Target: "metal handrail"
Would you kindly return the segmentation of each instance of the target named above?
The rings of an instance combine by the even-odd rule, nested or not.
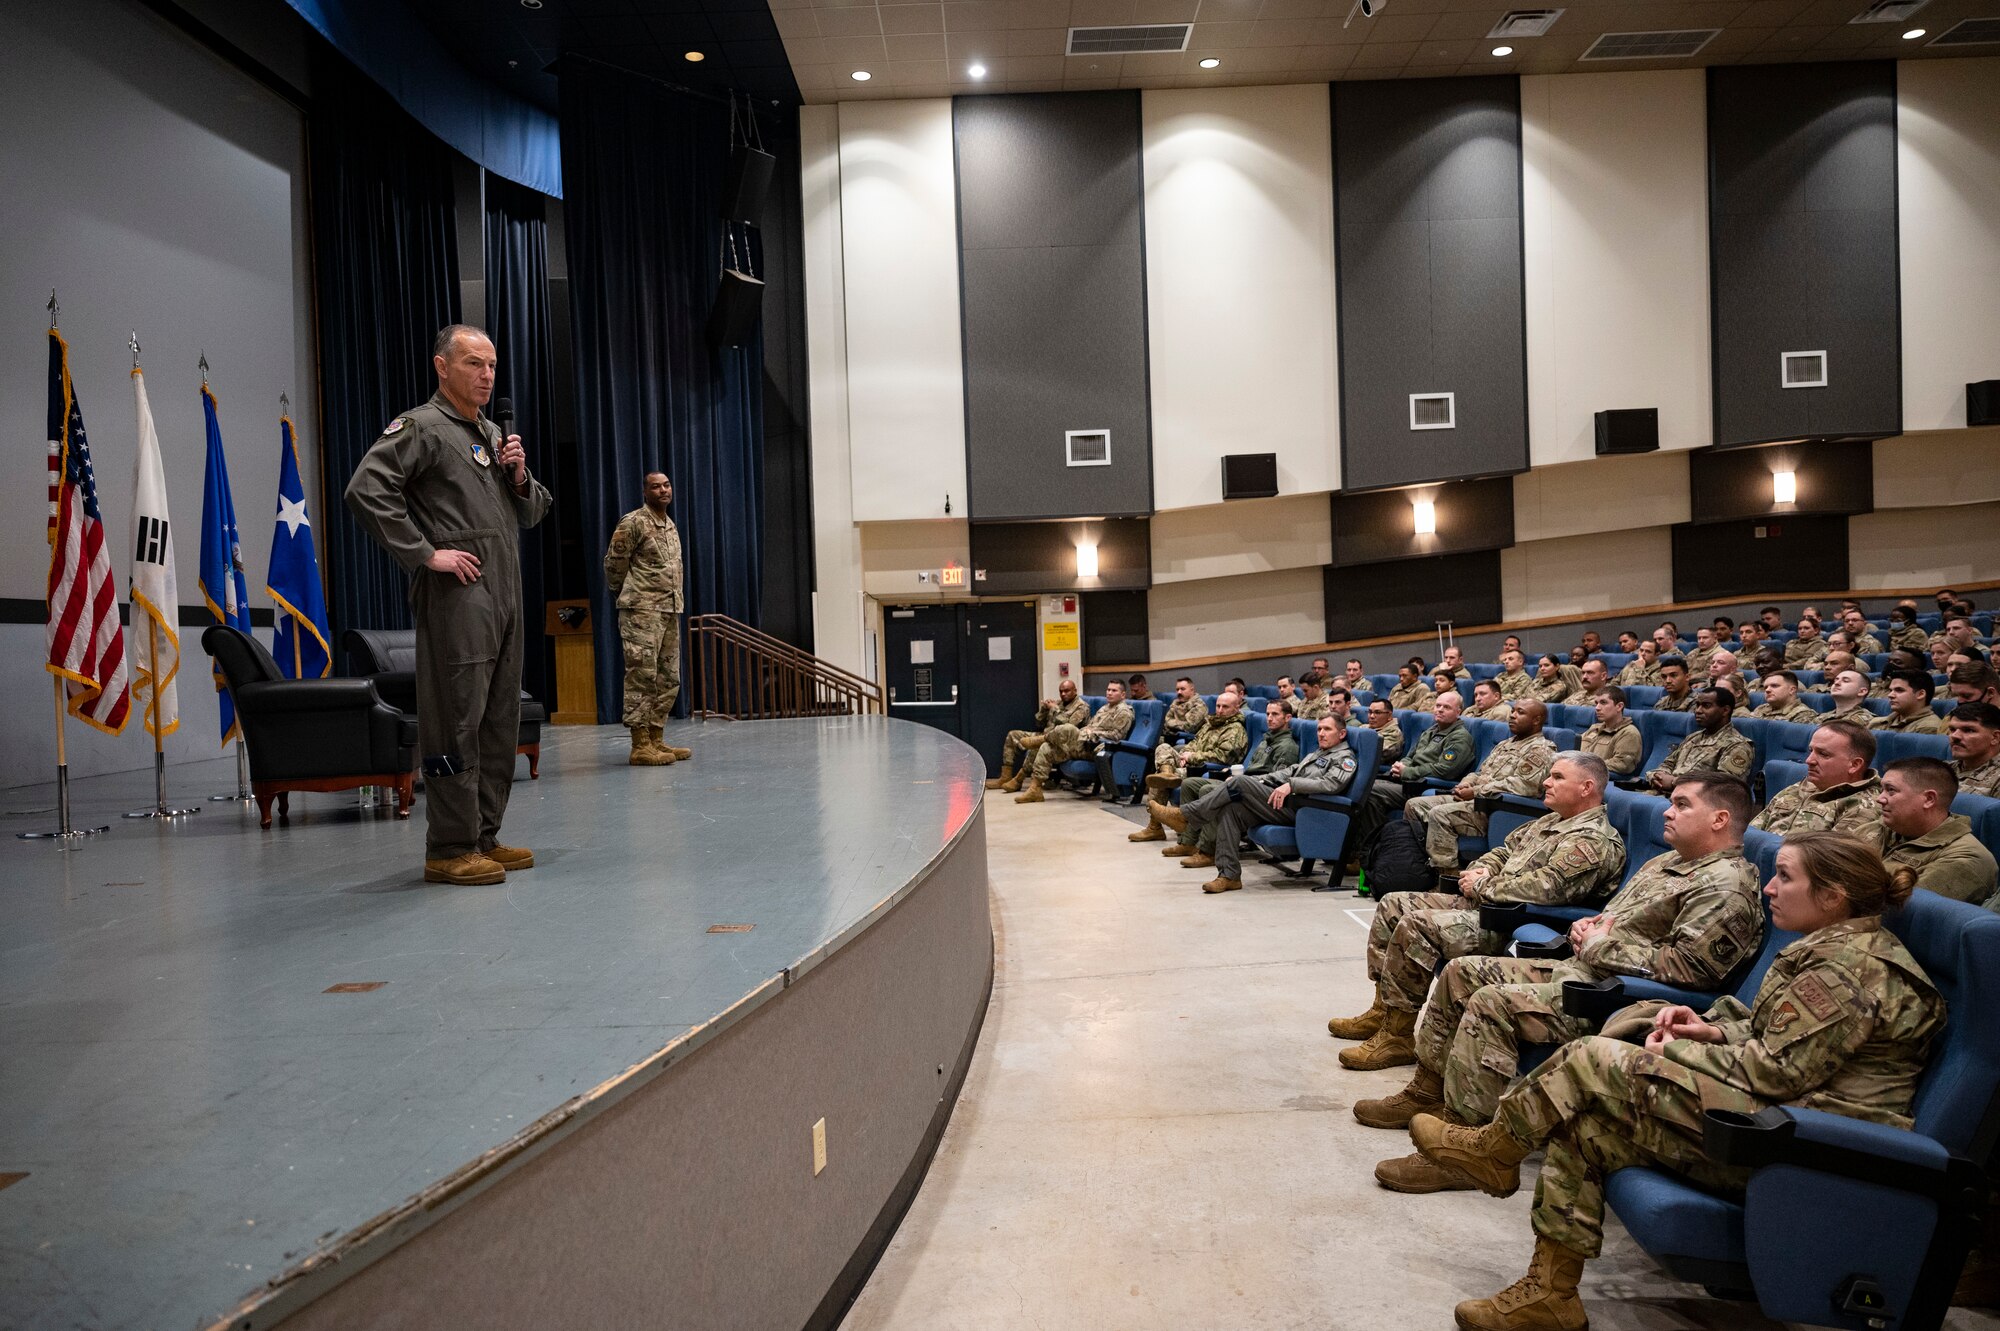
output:
[[[688,619],[693,683],[691,705],[695,715],[724,719],[766,719],[886,713],[881,687],[726,615],[704,613]]]

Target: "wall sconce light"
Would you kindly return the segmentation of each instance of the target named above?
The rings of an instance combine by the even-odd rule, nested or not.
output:
[[[1434,535],[1436,531],[1436,518],[1434,502],[1429,500],[1417,500],[1413,502],[1414,522],[1414,530],[1417,535]]]
[[[1094,578],[1098,576],[1098,547],[1094,544],[1079,543],[1076,548],[1077,562],[1077,577],[1082,578]]]
[[[1788,470],[1774,473],[1774,503],[1782,505],[1796,502],[1796,473]]]

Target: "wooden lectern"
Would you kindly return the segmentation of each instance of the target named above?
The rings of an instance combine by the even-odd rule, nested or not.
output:
[[[550,721],[557,725],[595,725],[597,721],[597,702],[594,669],[594,643],[588,599],[547,601],[545,612],[545,632],[555,639],[556,698]]]

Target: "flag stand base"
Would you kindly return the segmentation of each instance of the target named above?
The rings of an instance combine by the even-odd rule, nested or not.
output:
[[[243,743],[240,739],[236,748],[238,785],[236,793],[209,796],[209,802],[234,802],[247,804],[254,803],[254,797],[249,790],[246,751]]]
[[[128,819],[153,818],[177,818],[200,813],[199,807],[181,808],[169,808],[166,802],[164,772],[164,753],[156,749],[155,759],[156,779],[156,804],[154,808],[128,813],[123,816]]]
[[[86,837],[109,832],[109,825],[83,828],[75,828],[71,826],[68,771],[66,763],[58,766],[58,795],[59,829],[52,831],[42,831],[17,833],[17,839],[29,840],[40,839],[49,839],[67,842],[79,841]]]

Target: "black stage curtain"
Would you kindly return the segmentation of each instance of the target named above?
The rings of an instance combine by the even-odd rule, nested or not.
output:
[[[334,639],[348,628],[409,627],[408,577],[351,516],[342,498],[347,481],[366,450],[396,414],[427,401],[435,390],[431,349],[437,330],[460,319],[451,151],[337,55],[323,51],[315,60],[309,142],[313,247],[319,335],[324,509],[322,547]]]
[[[488,329],[494,340],[499,361],[493,397],[510,399],[516,412],[515,431],[522,436],[532,472],[553,490],[558,472],[554,348],[548,281],[548,228],[545,196],[487,173],[484,188],[484,272]],[[523,689],[552,706],[553,644],[544,631],[545,599],[560,580],[556,564],[560,543],[559,506],[537,527],[524,531],[521,550],[524,646]]]
[[[683,540],[687,613],[720,613],[760,626],[763,527],[763,354],[760,336],[742,349],[713,351],[705,339],[706,320],[720,277],[723,242],[719,197],[728,161],[728,109],[596,63],[565,60],[561,82],[561,134],[576,386],[582,538],[586,556],[600,560],[618,517],[640,505],[643,474],[663,469],[675,484],[672,513]],[[621,714],[622,656],[614,609],[600,575],[591,579],[600,723],[616,722]],[[686,687],[675,710],[687,713]]]

